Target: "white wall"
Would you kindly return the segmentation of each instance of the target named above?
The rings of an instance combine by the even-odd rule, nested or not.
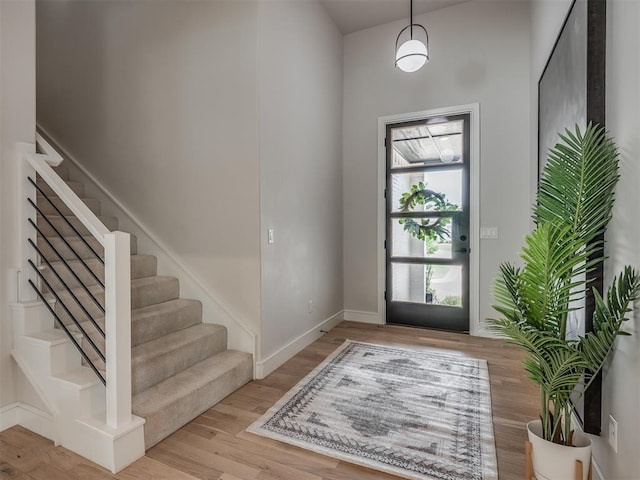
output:
[[[14,379],[16,374],[10,354],[12,343],[12,327],[9,302],[16,300],[14,270],[19,267],[17,235],[19,220],[17,214],[17,161],[16,146],[17,142],[35,142],[35,2],[31,0],[0,1],[0,186],[0,408],[18,400]]]
[[[621,177],[617,189],[614,216],[607,233],[607,253],[609,257],[605,265],[605,280],[608,284],[626,263],[640,269],[640,229],[638,225],[638,215],[640,175],[640,119],[636,110],[640,104],[640,34],[637,27],[640,23],[640,3],[634,0],[607,0],[607,31],[606,126],[618,145],[621,156]],[[640,421],[638,415],[640,400],[640,327],[637,308],[635,318],[627,327],[633,336],[620,338],[613,360],[605,371],[603,389],[603,433],[601,437],[594,437],[594,457],[608,480],[636,480],[640,471],[640,458],[637,453],[640,442]],[[537,0],[532,7],[532,86],[540,75],[570,5],[570,0],[554,1]],[[613,452],[607,442],[609,413],[618,420],[618,453]]]
[[[267,358],[281,348],[342,310],[342,36],[318,2],[270,1],[260,3],[258,47],[260,106],[260,145],[262,276],[262,359]],[[275,243],[267,244],[267,231],[274,228]],[[313,312],[308,312],[308,300],[313,301]]]
[[[638,115],[640,100],[640,2],[628,0],[608,0],[607,46],[607,92],[606,125],[618,144],[621,154],[621,178],[618,186],[614,217],[607,233],[609,259],[606,264],[606,278],[609,283],[625,264],[630,264],[640,270],[640,231],[638,214],[640,177],[640,119]],[[634,336],[621,338],[612,364],[606,372],[603,387],[603,417],[606,430],[608,426],[608,417],[611,413],[618,421],[618,453],[613,455],[604,438],[598,439],[594,445],[596,457],[606,470],[608,479],[636,479],[640,470],[640,459],[637,452],[640,441],[640,422],[638,412],[640,405],[640,324],[637,309],[634,322],[629,328]]]
[[[258,331],[260,315],[260,275],[257,64],[257,2],[216,1],[212,2],[88,2],[80,1],[58,2],[42,1],[37,4],[38,48],[38,122],[161,240],[218,298],[224,299],[233,316]]]
[[[383,116],[474,103],[480,103],[480,221],[482,226],[499,227],[499,240],[481,240],[480,257],[480,320],[492,316],[490,285],[501,261],[515,257],[528,230],[530,213],[529,190],[531,156],[529,150],[530,119],[529,114],[529,11],[527,2],[492,1],[464,3],[416,17],[429,31],[431,61],[417,73],[407,74],[393,67],[394,43],[397,34],[406,22],[395,22],[346,35],[344,51],[344,170],[344,261],[345,309],[377,313],[378,297],[377,286],[378,276],[385,273],[377,271],[378,244],[376,240],[377,218],[377,118]]]

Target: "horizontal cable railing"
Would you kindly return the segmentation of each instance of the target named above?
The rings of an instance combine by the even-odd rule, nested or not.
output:
[[[51,314],[57,326],[62,329],[79,352],[85,366],[89,367],[105,387],[106,403],[106,424],[115,429],[131,422],[131,369],[130,252],[129,235],[122,232],[110,232],[91,210],[56,173],[51,167],[59,164],[63,158],[38,134],[37,141],[38,154],[34,145],[24,145],[20,160],[21,179],[20,192],[22,209],[21,244],[23,263],[19,292],[21,301],[40,299]],[[87,241],[85,230],[95,240]],[[101,248],[95,247],[96,240]]]
[[[48,238],[31,218],[28,219],[29,224],[33,227],[39,236],[48,246],[58,259],[61,262],[66,266],[69,272],[74,278],[79,285],[83,288],[87,295],[92,301],[95,306],[104,314],[105,311],[103,306],[94,295],[85,283],[81,280],[76,272],[69,265],[64,259],[64,258]],[[42,259],[46,259],[37,248],[31,239],[28,239],[28,243],[33,246],[37,250]],[[59,237],[62,238],[67,246],[76,256],[78,255],[75,251],[63,237]],[[104,332],[101,333],[104,337]]]
[[[40,195],[42,197],[51,205],[61,218],[63,218],[67,224],[81,240],[97,259],[104,265],[104,260],[100,256],[94,249],[86,240],[82,234],[73,225],[62,212],[42,189],[31,177],[27,177],[30,184],[34,186]],[[36,209],[40,214],[44,216],[44,214],[38,209],[37,205],[30,201],[30,202]],[[74,252],[79,259],[81,259],[75,251]],[[91,271],[88,267],[86,268]]]

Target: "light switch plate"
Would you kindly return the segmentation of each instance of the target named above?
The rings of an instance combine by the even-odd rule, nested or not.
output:
[[[274,244],[274,229],[268,229],[268,243],[270,244]]]
[[[480,238],[487,239],[497,239],[498,237],[498,228],[496,227],[481,227],[480,232]]]

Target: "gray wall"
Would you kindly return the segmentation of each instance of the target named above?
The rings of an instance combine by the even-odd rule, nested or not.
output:
[[[640,261],[638,216],[640,173],[640,121],[637,110],[640,100],[640,34],[637,27],[640,23],[640,3],[632,0],[608,0],[607,5],[607,87],[606,126],[618,144],[621,155],[621,173],[613,219],[607,233],[607,253],[609,257],[605,265],[606,285],[627,263],[639,269]],[[605,369],[603,391],[603,433],[601,437],[593,437],[594,457],[607,479],[626,480],[636,479],[640,470],[638,447],[640,443],[640,424],[638,413],[640,402],[640,327],[637,308],[626,328],[633,336],[619,338],[613,359]],[[532,7],[532,86],[537,82],[571,2],[567,0],[557,1],[536,0]],[[611,413],[618,421],[618,453],[614,452],[607,442],[608,430],[608,417]],[[535,105],[531,106],[535,117]]]
[[[342,310],[342,65],[342,36],[324,10],[317,2],[271,1],[260,3],[258,47],[260,115],[260,168],[262,264],[262,359]],[[274,228],[274,244],[267,244],[267,231]],[[311,299],[313,306],[312,312],[308,313],[308,303]]]
[[[18,224],[17,179],[18,171],[17,142],[35,143],[35,2],[31,0],[0,2],[0,204],[0,408],[18,400],[18,393],[16,389],[14,363],[10,356],[13,337],[11,315],[8,302],[16,301],[16,284],[15,269],[20,268],[20,259],[18,255]]]
[[[499,227],[499,240],[480,240],[480,320],[494,315],[491,308],[490,285],[501,261],[514,258],[528,229],[530,216],[529,195],[531,155],[529,149],[529,12],[527,2],[502,1],[464,3],[416,17],[429,31],[431,61],[417,73],[407,75],[393,66],[395,37],[405,23],[393,22],[345,36],[344,61],[344,178],[344,234],[345,310],[377,312],[377,281],[384,272],[377,271],[377,253],[382,246],[377,244],[377,118],[383,116],[474,103],[480,103],[480,225]]]
[[[610,257],[606,264],[606,279],[609,284],[625,264],[631,264],[635,269],[640,269],[640,230],[638,220],[640,173],[640,118],[638,114],[640,99],[640,2],[627,0],[608,0],[607,49],[607,97],[606,116],[607,128],[615,138],[621,153],[621,178],[617,191],[617,197],[613,220],[607,234],[607,252]],[[637,478],[640,471],[640,459],[637,452],[640,441],[640,422],[638,412],[640,405],[640,323],[636,307],[635,319],[629,327],[633,337],[621,337],[613,361],[606,371],[603,389],[603,415],[606,430],[608,426],[608,414],[613,415],[618,421],[618,453],[613,455],[603,437],[594,442],[595,455],[606,470],[608,478]]]
[[[260,280],[257,55],[257,6],[256,2],[133,2],[40,1],[37,6],[38,54],[37,113],[39,123],[100,181],[206,284],[207,288],[230,307],[232,315],[258,331],[260,313]]]

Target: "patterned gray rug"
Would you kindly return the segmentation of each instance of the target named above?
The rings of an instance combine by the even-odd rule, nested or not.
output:
[[[410,479],[467,480],[497,480],[496,458],[491,409],[490,390],[486,361],[467,357],[457,352],[416,347],[367,344],[348,340],[301,381],[256,422],[249,427],[248,431],[333,457]]]

